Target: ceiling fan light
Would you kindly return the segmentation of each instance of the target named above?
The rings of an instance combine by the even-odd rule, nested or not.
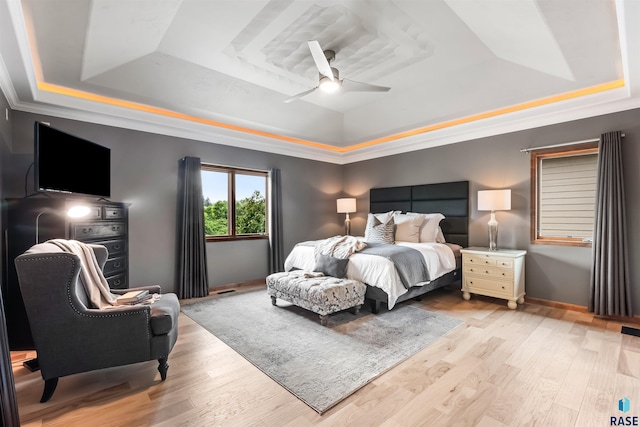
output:
[[[333,80],[333,81],[326,77],[322,77],[320,80],[319,85],[319,89],[326,93],[333,93],[337,92],[340,88],[340,82],[337,80]]]

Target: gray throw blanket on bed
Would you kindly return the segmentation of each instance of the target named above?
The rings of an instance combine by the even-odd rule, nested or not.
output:
[[[392,261],[405,288],[409,288],[420,282],[426,282],[430,280],[429,272],[423,256],[419,251],[408,247],[391,244],[367,242],[367,247],[357,252],[361,254],[381,256]],[[314,246],[318,241],[308,241],[297,244],[307,246]]]
[[[392,261],[405,288],[409,288],[420,282],[425,282],[430,280],[429,272],[423,256],[418,250],[408,247],[382,243],[372,243],[368,242],[367,247],[360,251],[361,254],[382,256]]]

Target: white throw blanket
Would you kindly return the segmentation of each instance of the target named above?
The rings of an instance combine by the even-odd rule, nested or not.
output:
[[[315,256],[317,260],[318,254],[321,254],[343,259],[348,258],[354,253],[367,247],[366,242],[359,238],[351,236],[340,236],[340,235],[319,241],[315,246]]]
[[[84,243],[74,240],[55,239],[49,241],[62,249],[63,251],[72,253],[78,256],[81,262],[80,275],[80,279],[88,296],[89,300],[94,307],[101,309],[114,307],[117,295],[112,294],[108,284],[101,270],[94,253],[90,246]]]

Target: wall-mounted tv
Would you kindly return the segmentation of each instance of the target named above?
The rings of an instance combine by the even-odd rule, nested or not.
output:
[[[96,196],[106,198],[110,197],[110,149],[100,145],[55,129],[41,122],[35,122],[35,138],[34,181],[36,191],[48,191],[89,196]]]

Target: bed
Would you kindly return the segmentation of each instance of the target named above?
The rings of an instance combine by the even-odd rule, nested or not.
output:
[[[408,278],[398,274],[399,269],[389,259],[362,251],[354,253],[350,258],[346,274],[348,278],[361,281],[367,285],[366,298],[370,300],[372,311],[377,314],[383,302],[391,309],[398,303],[418,297],[433,290],[458,282],[461,276],[460,248],[468,246],[468,224],[469,214],[468,181],[453,182],[396,187],[376,188],[370,190],[370,203],[369,212],[378,213],[393,211],[420,213],[441,213],[446,217],[439,222],[446,243],[419,243],[399,242],[394,246],[411,247],[423,255],[430,274],[433,279],[426,282],[412,283]],[[285,261],[285,270],[299,269],[312,270],[314,266],[314,242],[301,242],[294,248]]]

